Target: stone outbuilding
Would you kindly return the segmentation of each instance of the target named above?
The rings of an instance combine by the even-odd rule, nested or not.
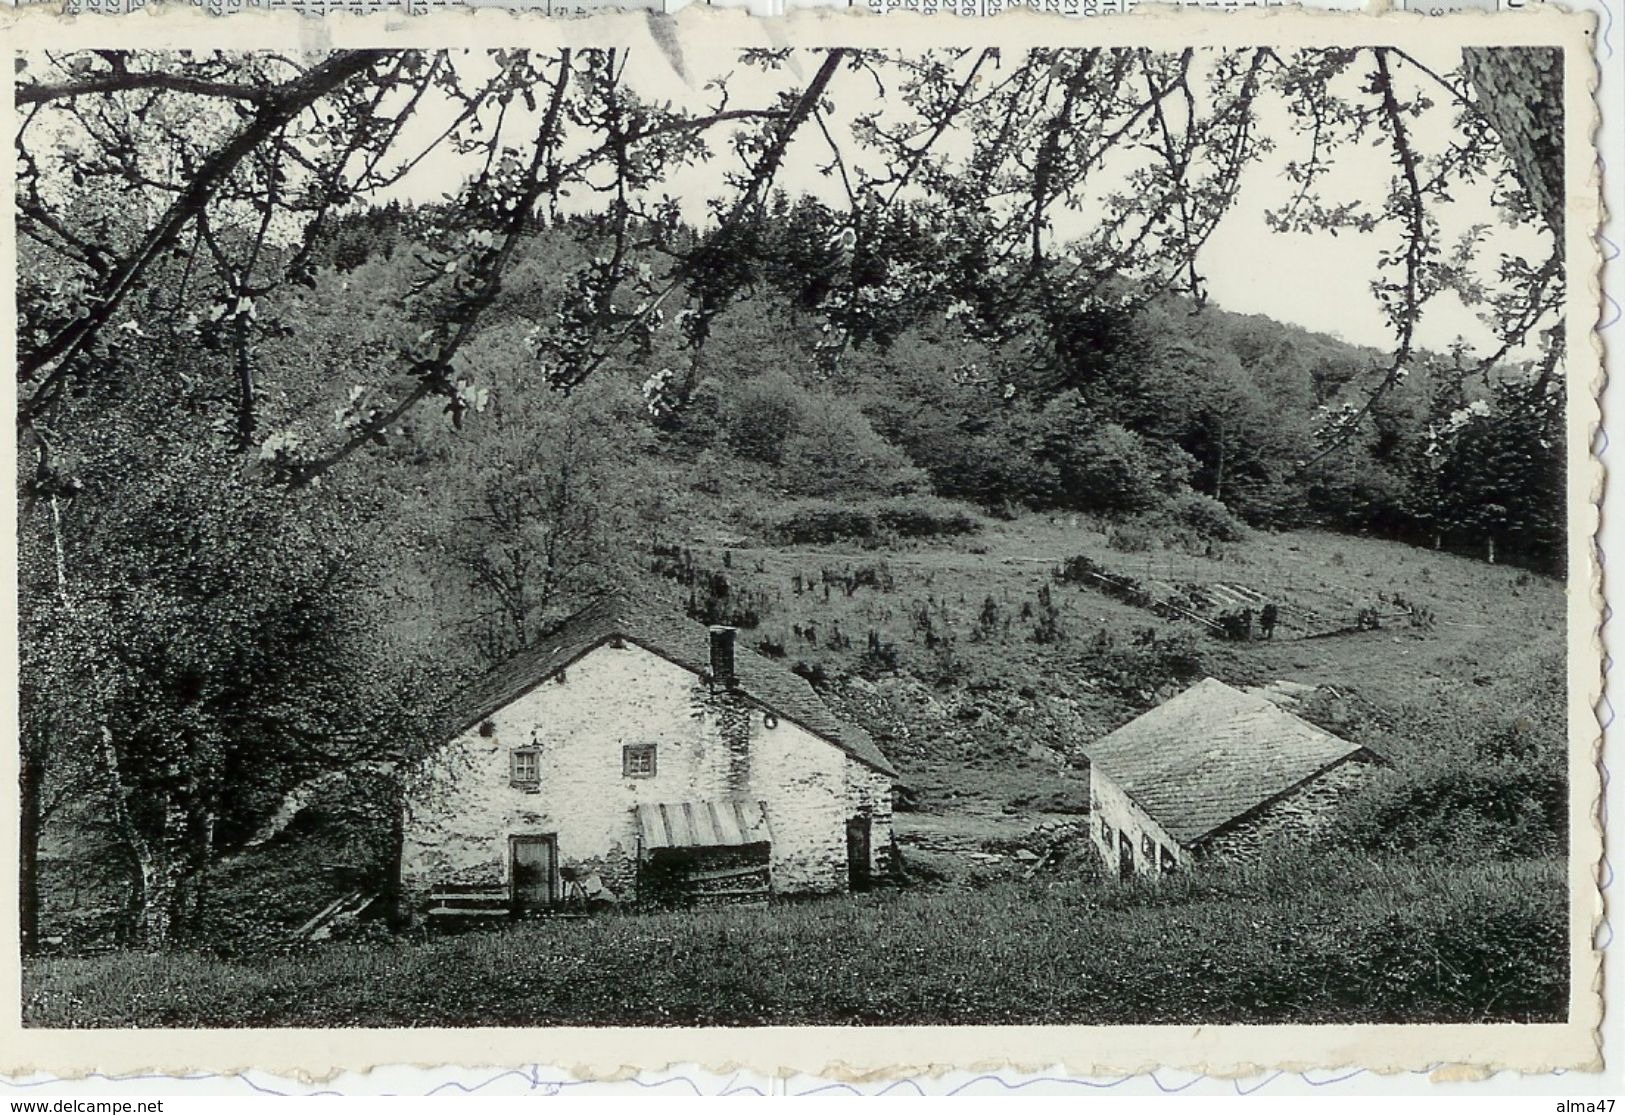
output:
[[[1090,747],[1091,837],[1109,869],[1126,878],[1137,872],[1160,873],[1200,863],[1248,858],[1266,847],[1299,841],[1323,825],[1341,799],[1383,761],[1371,750],[1333,735],[1288,712],[1266,698],[1208,678],[1107,735]]]
[[[898,774],[864,729],[838,719],[803,678],[770,659],[739,649],[735,629],[700,624],[658,607],[609,598],[590,607],[471,687],[448,720],[446,742],[413,772],[405,791],[400,862],[401,893],[409,907],[443,917],[614,903],[694,905],[764,901],[770,894],[827,893],[862,887],[892,869],[892,789]]]

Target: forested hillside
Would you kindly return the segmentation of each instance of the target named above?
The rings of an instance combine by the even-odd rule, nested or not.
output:
[[[1505,110],[1561,91],[1559,51],[1464,51],[1429,64],[1393,47],[1292,51],[744,51],[682,95],[642,89],[624,51],[62,56],[18,74],[18,425],[22,928],[25,950],[82,954],[108,947],[265,952],[334,901],[390,888],[405,770],[444,740],[453,694],[600,594],[619,590],[739,631],[741,650],[783,661],[896,761],[905,896],[850,916],[890,924],[852,986],[885,987],[914,930],[962,907],[973,926],[1082,925],[1071,904],[1136,910],[1117,936],[1067,938],[1088,979],[1141,955],[1138,1019],[1561,1018],[1570,703],[1564,664],[1566,440],[1561,135]],[[1073,859],[1055,879],[982,871],[1043,824],[1086,835],[1088,744],[1205,676],[1272,694],[1387,761],[1333,829],[1253,871],[1140,891]],[[1258,269],[1292,236],[1354,240],[1369,317],[1345,339],[1225,308],[1237,284],[1209,283],[1204,248],[1236,212],[1259,234]],[[159,1022],[189,1019],[160,964],[41,959],[25,992],[32,1021],[119,1025],[145,995]],[[940,1021],[932,988],[976,985],[973,1020],[1120,1018],[1098,985],[1044,1008],[961,978],[967,950],[865,1017]],[[1163,901],[1201,920],[1175,984],[1196,989],[1250,948],[1213,1007],[1189,1015],[1162,991]],[[1315,924],[1355,926],[1372,947],[1354,956],[1331,938],[1300,973],[1299,878],[1313,880]],[[685,1013],[698,1022],[831,1021],[814,987],[740,1017]],[[411,1021],[458,1022],[463,971],[448,967]],[[754,965],[827,934],[813,915],[786,915]],[[1391,996],[1364,1014],[1306,1002],[1343,983]],[[638,925],[583,933],[581,947],[641,958]],[[1012,944],[1020,970],[1052,978],[1049,933]],[[199,975],[224,1002],[260,985],[231,967]],[[1421,338],[1423,317],[1477,331],[1455,346]],[[1277,290],[1347,279],[1329,268],[1271,276]],[[1253,639],[1253,609],[1268,604],[1281,635]],[[398,1019],[319,1001],[321,1018]],[[1401,917],[1371,897],[1428,894]],[[1323,864],[1349,864],[1346,893]],[[1267,906],[1260,937],[1237,932]],[[434,190],[412,173],[440,162]]]
[[[746,476],[778,497],[844,499],[930,494],[971,503],[992,514],[1057,509],[1180,520],[1222,531],[1230,518],[1263,528],[1320,525],[1485,555],[1555,571],[1561,564],[1561,511],[1548,497],[1562,477],[1561,400],[1548,372],[1502,363],[1469,374],[1463,354],[1418,353],[1396,387],[1375,401],[1354,439],[1343,436],[1344,420],[1366,402],[1364,381],[1388,356],[1259,316],[1245,317],[1122,281],[1089,298],[1045,291],[995,326],[948,281],[921,298],[885,281],[900,268],[953,274],[929,215],[898,206],[874,247],[876,282],[841,342],[829,341],[826,274],[843,267],[839,218],[814,200],[779,196],[720,308],[704,323],[705,345],[694,346],[691,310],[668,323],[658,307],[601,396],[631,453],[665,467],[692,466],[711,477]],[[557,441],[547,426],[579,407],[561,391],[537,405],[528,388],[550,376],[544,337],[580,301],[575,275],[609,247],[590,221],[565,221],[526,238],[467,358],[469,375],[512,437]],[[407,295],[423,246],[410,232],[448,216],[394,209],[361,215],[336,230],[326,250],[332,263],[298,311],[353,319],[358,298],[384,307]],[[659,264],[654,256],[622,264],[636,274]],[[695,233],[681,226],[668,235],[692,242]],[[305,345],[330,346],[318,332]],[[372,390],[362,374],[352,390]]]
[[[889,304],[834,360],[807,303],[817,301],[818,249],[830,218],[816,203],[779,198],[762,235],[782,238],[739,278],[696,355],[682,320],[653,315],[633,351],[581,385],[553,383],[536,340],[580,302],[573,278],[605,245],[591,221],[539,225],[519,243],[507,278],[460,357],[462,396],[380,428],[346,467],[297,492],[265,485],[313,413],[341,429],[368,419],[414,329],[405,316],[417,271],[456,219],[437,208],[368,210],[341,221],[316,252],[309,282],[247,307],[198,304],[175,332],[120,329],[113,354],[166,369],[164,377],[110,381],[67,402],[74,455],[54,463],[74,485],[24,527],[25,697],[34,732],[69,731],[79,702],[110,700],[153,751],[128,768],[115,841],[139,838],[144,785],[178,770],[210,818],[209,843],[147,853],[177,881],[196,877],[217,853],[249,839],[289,788],[325,770],[389,759],[433,724],[439,701],[604,590],[663,592],[700,618],[759,626],[770,606],[714,558],[694,563],[689,546],[820,543],[862,548],[974,532],[984,517],[1084,513],[1129,551],[1156,546],[1209,558],[1250,531],[1315,526],[1500,557],[1548,570],[1561,565],[1561,408],[1554,390],[1520,367],[1465,378],[1447,356],[1424,354],[1356,436],[1320,454],[1354,383],[1381,355],[1272,321],[1120,286],[1106,299],[1046,302],[991,331],[962,300]],[[233,330],[256,329],[261,428],[279,428],[247,473],[218,440],[232,435],[208,386],[210,362],[231,360]],[[56,584],[68,572],[97,587],[67,608]],[[57,792],[70,801],[83,773],[59,763]],[[905,209],[895,235],[927,240]]]

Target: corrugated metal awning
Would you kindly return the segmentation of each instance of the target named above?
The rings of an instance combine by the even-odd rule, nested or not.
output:
[[[724,800],[720,801],[651,804],[637,805],[636,811],[639,828],[645,850],[673,847],[735,846],[771,841],[771,836],[765,813],[765,804],[759,801]]]

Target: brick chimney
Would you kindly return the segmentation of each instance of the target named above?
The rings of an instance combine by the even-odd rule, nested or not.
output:
[[[709,627],[710,647],[710,670],[713,683],[728,688],[736,687],[735,656],[736,628],[721,625]]]

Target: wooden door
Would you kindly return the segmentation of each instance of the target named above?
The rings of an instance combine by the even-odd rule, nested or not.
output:
[[[1120,878],[1124,880],[1132,879],[1135,873],[1135,852],[1133,842],[1126,832],[1119,832],[1119,862]]]
[[[849,872],[849,888],[855,891],[867,889],[871,880],[871,822],[869,817],[855,817],[848,820],[846,828]]]
[[[558,892],[558,871],[557,838],[553,835],[527,835],[510,837],[512,900],[515,913],[547,907],[556,900]]]

